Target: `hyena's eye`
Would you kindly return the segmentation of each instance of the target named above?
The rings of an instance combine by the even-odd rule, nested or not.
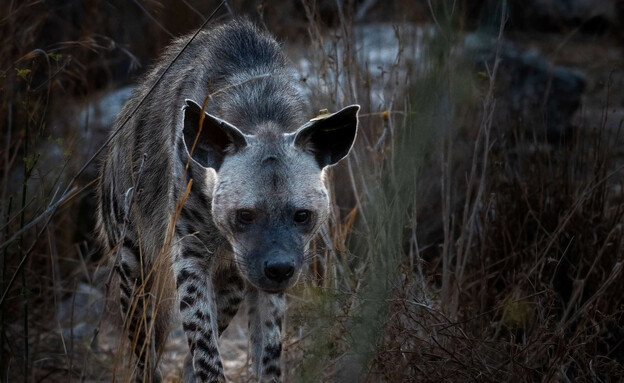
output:
[[[310,218],[311,214],[311,212],[307,210],[298,210],[297,212],[296,210],[294,217],[294,221],[299,224],[307,223]]]
[[[256,214],[254,211],[246,209],[242,209],[237,211],[236,216],[238,222],[242,224],[250,224],[254,222],[256,218]]]

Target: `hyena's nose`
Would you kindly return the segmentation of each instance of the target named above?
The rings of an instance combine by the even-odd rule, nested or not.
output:
[[[273,261],[267,261],[265,264],[265,270],[264,270],[266,277],[273,281],[278,282],[282,282],[288,279],[293,275],[294,271],[294,267],[293,263],[287,261],[279,260]]]

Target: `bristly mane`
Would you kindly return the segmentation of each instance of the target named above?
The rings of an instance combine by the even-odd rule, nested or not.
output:
[[[212,47],[208,61],[212,70],[211,92],[220,90],[211,104],[219,107],[215,114],[236,126],[244,132],[253,134],[258,125],[268,122],[272,122],[281,128],[282,132],[289,131],[297,128],[297,124],[301,122],[301,107],[303,102],[299,94],[292,84],[292,75],[288,69],[288,60],[281,51],[278,43],[270,36],[245,18],[240,18],[215,31],[209,37]],[[225,99],[228,102],[218,102]]]

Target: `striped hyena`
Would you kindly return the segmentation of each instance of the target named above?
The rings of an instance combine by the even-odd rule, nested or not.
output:
[[[280,381],[281,327],[284,308],[284,290],[294,284],[304,261],[308,243],[328,217],[329,205],[328,193],[324,185],[324,169],[348,155],[356,134],[358,105],[354,105],[302,125],[302,100],[293,83],[287,60],[272,37],[245,20],[237,20],[192,37],[188,36],[175,41],[136,89],[117,120],[115,130],[128,120],[112,141],[102,166],[99,188],[98,226],[103,245],[111,256],[120,281],[121,307],[135,356],[137,380],[158,381],[160,377],[157,367],[158,352],[164,343],[171,312],[166,304],[176,288],[183,325],[190,349],[185,368],[186,381],[216,382],[225,380],[217,343],[218,336],[228,325],[243,299],[247,301],[254,372],[261,381]],[[164,282],[171,273],[171,288]]]

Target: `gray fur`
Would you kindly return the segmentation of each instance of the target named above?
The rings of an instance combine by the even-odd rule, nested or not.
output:
[[[210,382],[225,381],[217,340],[245,298],[248,303],[254,372],[260,381],[280,381],[281,323],[284,310],[284,290],[296,282],[309,242],[328,217],[329,199],[324,183],[324,168],[346,156],[355,138],[358,106],[349,107],[322,120],[301,125],[304,120],[301,108],[302,102],[289,75],[286,58],[273,38],[246,20],[236,20],[196,36],[149,96],[147,91],[191,37],[184,37],[174,42],[136,90],[118,118],[115,128],[126,119],[145,96],[147,101],[112,142],[102,167],[99,188],[98,230],[104,247],[109,254],[122,254],[115,267],[120,276],[121,306],[137,359],[137,380],[160,381],[155,359],[166,338],[163,324],[169,321],[169,311],[155,309],[154,303],[163,291],[154,287],[155,274],[173,274],[190,353],[185,368],[187,381]],[[169,245],[164,245],[169,221],[192,178],[192,187],[175,225],[174,238]],[[172,267],[159,267],[158,254],[166,254]],[[134,184],[144,152],[146,156],[139,185]],[[135,202],[123,198],[132,187],[137,192]],[[127,216],[124,207],[131,205]]]

